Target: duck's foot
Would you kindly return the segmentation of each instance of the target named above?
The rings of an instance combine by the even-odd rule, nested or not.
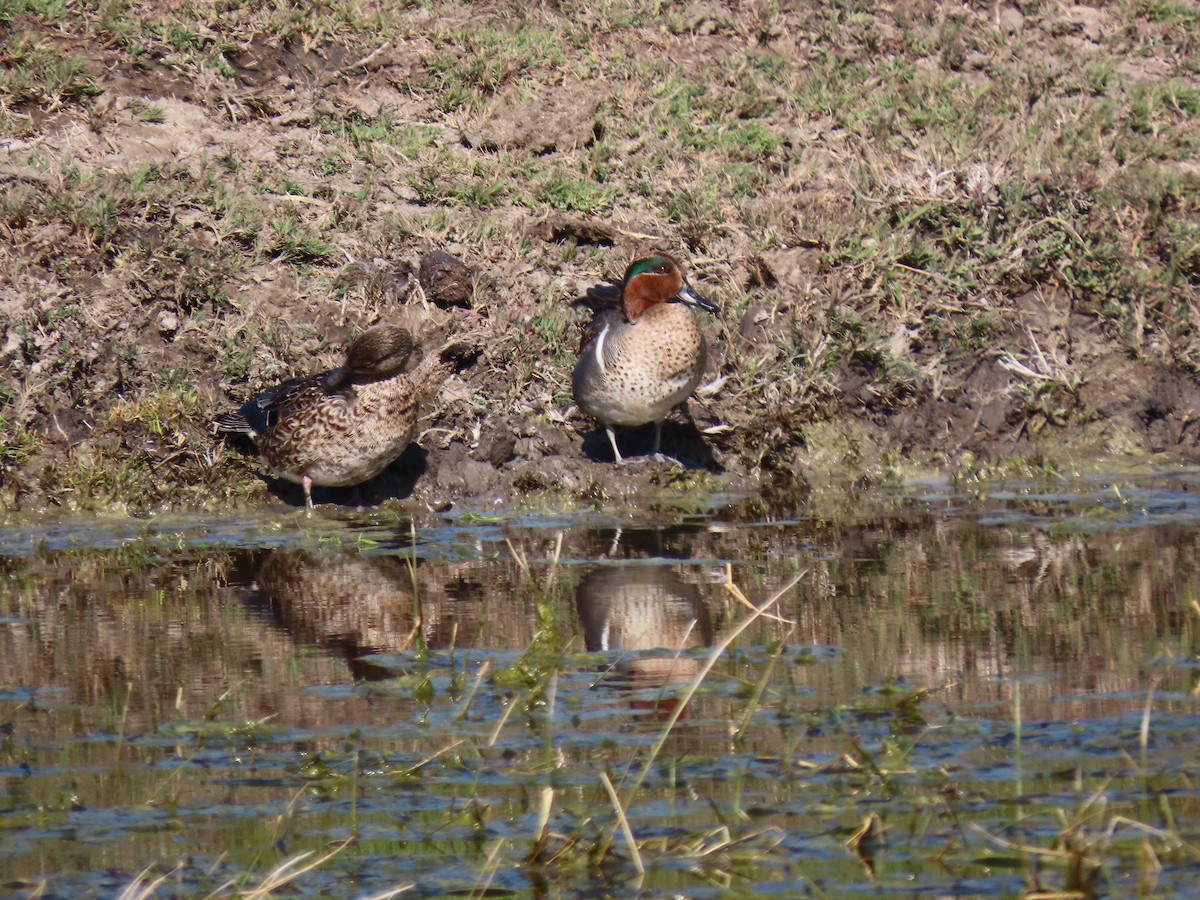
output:
[[[646,458],[646,459],[660,465],[667,465],[680,468],[686,468],[686,466],[678,459],[661,452],[656,452]]]
[[[622,464],[627,470],[638,469],[659,469],[663,467],[678,468],[687,468],[681,461],[662,452],[658,452],[630,458],[626,457],[622,460]]]

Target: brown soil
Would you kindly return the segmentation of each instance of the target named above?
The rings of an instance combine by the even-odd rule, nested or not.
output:
[[[638,199],[633,174],[614,166],[617,201],[597,214],[502,200],[471,209],[447,187],[480,187],[504,160],[573,169],[618,117],[635,116],[644,85],[630,79],[553,76],[552,66],[513,76],[477,106],[443,114],[436,92],[413,87],[453,28],[484,28],[489,15],[449,4],[394,13],[404,27],[380,43],[356,35],[300,40],[249,31],[226,56],[232,76],[139,55],[22,13],[13,25],[44,45],[81,56],[103,91],[85,102],[27,101],[14,105],[1,144],[0,370],[5,402],[1,503],[32,510],[53,506],[203,506],[245,494],[257,464],[203,432],[204,422],[278,379],[334,366],[352,333],[383,319],[414,323],[430,345],[452,335],[481,349],[479,359],[430,400],[418,443],[366,496],[413,496],[426,503],[503,503],[541,492],[608,502],[665,490],[788,488],[817,471],[884,477],[915,461],[962,475],[1014,458],[1066,465],[1107,453],[1155,453],[1200,460],[1200,390],[1193,357],[1198,278],[1183,251],[1180,277],[1164,297],[1115,321],[1103,300],[1059,268],[995,279],[967,297],[941,291],[946,335],[987,309],[987,329],[974,343],[931,338],[930,309],[900,301],[838,254],[846,240],[863,238],[864,198],[849,173],[873,162],[855,128],[778,101],[764,121],[785,142],[753,165],[791,173],[754,190],[736,215],[671,220],[659,204]],[[682,256],[694,285],[730,311],[705,323],[712,350],[708,383],[665,431],[665,450],[683,463],[676,468],[642,459],[614,467],[604,435],[570,404],[570,345],[585,315],[569,306],[591,283],[618,276],[629,259],[656,248]],[[1157,39],[1121,43],[1116,9],[988,3],[953,12],[963,41],[942,46],[940,64],[980,90],[1001,90],[994,74],[1015,59],[1053,71],[1058,86],[1104,61],[1128,89],[1187,70],[1196,42],[1155,23]],[[642,26],[620,36],[682,81],[696,81],[750,53],[775,56],[798,68],[822,54],[903,56],[902,16],[942,35],[948,25],[936,4],[903,2],[847,27],[844,47],[831,47],[815,27],[823,6],[800,2],[767,19],[716,3],[692,3],[667,29]],[[432,147],[448,147],[466,168],[452,172],[381,149],[368,162],[322,123],[383,113],[394,123],[427,127]],[[145,407],[169,370],[187,376],[192,405],[154,415]],[[1166,159],[1160,167],[1194,220],[1199,178],[1195,162]],[[87,212],[84,199],[137,172],[149,172],[150,186],[120,195],[108,218]],[[290,217],[333,249],[309,256],[287,244],[278,223]],[[822,339],[851,318],[869,336],[822,357]],[[914,263],[900,273],[911,296],[939,290],[938,273],[914,274]],[[213,214],[241,202],[256,214],[246,232]],[[1120,181],[1120,165],[1105,157],[1084,192]],[[935,201],[943,189],[932,169],[910,195]],[[124,458],[146,466],[152,487],[114,471]],[[633,456],[649,450],[649,428],[621,435]],[[1123,223],[1095,223],[1120,244]],[[662,172],[686,192],[688,171]],[[976,51],[970,37],[987,33],[991,42]],[[439,195],[425,195],[418,179],[427,176]],[[543,21],[569,14],[538,8]],[[300,491],[275,486],[293,502]]]

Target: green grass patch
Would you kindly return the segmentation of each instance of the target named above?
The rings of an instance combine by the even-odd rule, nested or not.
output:
[[[542,186],[536,193],[536,200],[540,203],[561,211],[578,212],[588,215],[598,215],[611,210],[616,196],[616,186],[609,184],[600,184],[585,178],[573,178],[561,172]]]
[[[265,237],[262,250],[263,254],[268,257],[281,259],[292,264],[301,265],[325,262],[333,255],[334,249],[330,244],[316,234],[314,230],[297,216],[287,215],[273,220],[270,224],[271,233]]]
[[[497,20],[435,36],[439,54],[406,82],[409,89],[430,96],[443,112],[452,112],[459,109],[480,110],[487,100],[508,85],[528,76],[535,71],[561,69],[567,62],[556,31],[519,19],[510,23]]]
[[[63,55],[48,46],[29,37],[10,35],[5,43],[0,46],[0,97],[6,104],[18,107],[28,104],[45,105],[63,102],[82,102],[104,91],[81,59],[73,55]]]

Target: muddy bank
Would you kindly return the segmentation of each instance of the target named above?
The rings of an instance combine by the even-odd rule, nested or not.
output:
[[[66,21],[28,11],[11,14],[0,65],[0,502],[10,509],[211,507],[264,502],[269,496],[254,459],[212,437],[210,419],[280,379],[334,367],[351,336],[381,320],[410,325],[432,346],[451,337],[475,343],[481,355],[428,402],[416,445],[366,496],[470,504],[549,496],[608,502],[660,491],[791,490],[829,472],[866,484],[931,466],[970,476],[1016,467],[1053,472],[1108,453],[1200,458],[1200,201],[1194,23],[1185,9],[993,6],[948,11],[925,2],[849,10],[795,2],[774,14],[701,2],[661,18],[633,10],[540,7],[530,12],[446,4],[296,18],[274,10],[223,14],[142,6]],[[584,315],[570,301],[654,248],[681,256],[693,284],[724,309],[705,320],[711,368],[689,411],[667,426],[665,449],[683,464],[612,466],[604,437],[570,402],[570,372]],[[650,431],[623,436],[636,457]]]

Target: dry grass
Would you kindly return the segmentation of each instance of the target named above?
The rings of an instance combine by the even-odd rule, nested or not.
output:
[[[821,422],[866,429],[860,444],[925,455],[953,468],[960,454],[1004,456],[1056,431],[1112,444],[1192,453],[1200,439],[1189,416],[1200,362],[1200,188],[1194,18],[1183,4],[949,8],[919,4],[750,4],[734,10],[611,2],[514,8],[438,2],[407,8],[335,2],[318,7],[109,4],[74,11],[36,0],[0,2],[0,242],[0,369],[5,395],[22,399],[0,418],[5,502],[29,505],[201,505],[246,496],[250,469],[203,449],[208,414],[275,379],[330,363],[351,334],[407,304],[422,308],[414,268],[425,249],[445,248],[480,271],[471,311],[454,313],[455,324],[478,332],[489,351],[461,389],[471,403],[440,406],[430,425],[477,456],[490,428],[566,428],[572,447],[588,426],[570,406],[569,370],[579,317],[566,302],[650,246],[681,252],[697,285],[718,298],[726,314],[708,325],[717,353],[700,424],[727,472],[793,471],[810,463]],[[147,394],[168,402],[182,442],[144,454],[145,422],[112,410],[141,406]],[[525,458],[564,452],[529,440]],[[94,445],[135,447],[108,460]],[[878,464],[843,452],[838,465]],[[1031,366],[1033,345],[1054,368]],[[1031,382],[1010,360],[1049,378]],[[166,383],[187,368],[189,385]]]

